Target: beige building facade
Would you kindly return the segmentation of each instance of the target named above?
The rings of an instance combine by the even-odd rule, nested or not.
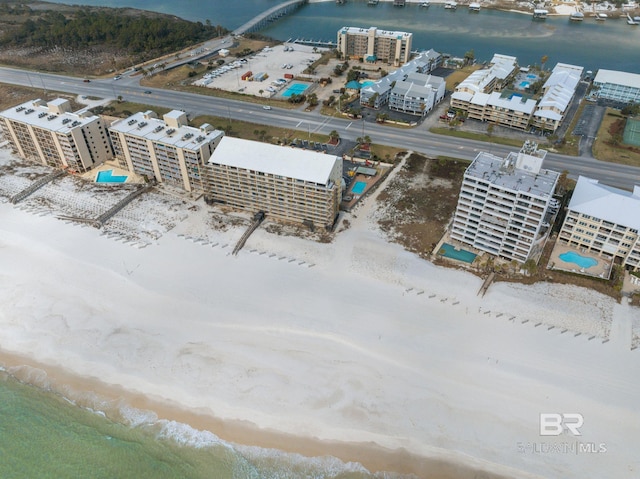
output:
[[[369,62],[380,60],[396,66],[410,62],[413,33],[379,30],[375,27],[366,28],[350,27],[343,27],[337,33],[337,49],[344,59],[362,59]]]
[[[626,191],[600,184],[597,180],[580,176],[570,202],[564,222],[558,237],[559,241],[574,248],[600,255],[620,263],[628,270],[636,271],[640,270],[640,186],[635,186],[633,192]]]
[[[300,223],[328,228],[332,226],[338,214],[342,191],[342,159],[332,155],[228,137],[223,137],[203,171],[206,199],[210,202],[223,204],[235,209],[252,213],[263,211],[268,217],[285,222]]]
[[[208,123],[198,128],[188,126],[186,114],[178,109],[165,114],[161,120],[153,111],[139,112],[125,119],[116,121],[108,128],[116,159],[121,167],[139,175],[189,191],[205,191],[202,179],[202,169],[224,135],[223,131],[215,130]]]
[[[60,98],[47,102],[39,99],[27,102],[0,112],[0,127],[15,153],[24,159],[49,166],[63,168],[71,172],[85,172],[113,157],[113,153],[103,119],[89,112],[72,112],[70,101]]]

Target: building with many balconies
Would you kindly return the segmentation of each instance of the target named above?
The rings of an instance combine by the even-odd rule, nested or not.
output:
[[[598,97],[623,103],[640,103],[640,75],[632,73],[600,69],[597,73],[593,81],[593,86],[597,91]]]
[[[204,191],[201,171],[225,132],[213,129],[210,125],[205,124],[198,128],[188,126],[186,112],[174,110],[159,119],[154,111],[140,112],[113,123],[108,128],[117,161],[121,167],[139,175],[189,191]]]
[[[412,39],[413,33],[379,30],[375,27],[366,28],[350,27],[345,26],[337,32],[337,49],[345,59],[362,59],[369,62],[382,61],[397,66],[408,62],[411,56]]]
[[[360,91],[360,104],[378,109],[388,103],[390,109],[420,116],[425,115],[444,98],[446,91],[445,79],[429,74],[435,69],[442,64],[443,56],[431,49],[420,53],[411,61],[377,81],[364,87]]]
[[[211,156],[203,170],[205,194],[206,201],[222,204],[237,210],[253,213],[262,211],[271,218],[285,222],[300,223],[328,228],[332,226],[338,214],[342,191],[342,158],[318,152],[274,145],[224,136]]]
[[[635,271],[640,270],[640,185],[636,185],[632,192],[615,188],[601,184],[596,180],[580,176],[568,206],[564,222],[558,236],[558,241],[577,249],[599,255],[619,263],[629,270]]]
[[[554,132],[561,124],[570,105],[582,76],[583,71],[583,67],[561,63],[557,63],[551,74],[542,87],[543,94],[537,105],[532,117],[532,125],[543,130]]]
[[[539,255],[548,235],[551,212],[550,204],[559,176],[557,172],[541,168],[547,151],[537,149],[536,143],[526,142],[520,152],[511,152],[505,159],[486,152],[480,152],[465,172],[450,234],[451,238],[478,249],[508,260],[513,260],[523,263]]]
[[[0,126],[13,151],[22,158],[49,166],[64,168],[74,172],[85,172],[113,157],[113,152],[103,120],[90,112],[72,112],[70,101],[59,98],[48,102],[40,99],[33,100],[0,112]]]

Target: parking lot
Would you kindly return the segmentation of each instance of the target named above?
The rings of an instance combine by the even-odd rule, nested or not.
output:
[[[294,83],[306,83],[299,80],[307,80],[310,87],[313,83],[314,77],[303,72],[315,61],[320,58],[320,53],[314,53],[313,47],[295,44],[283,44],[270,47],[266,47],[258,52],[243,58],[237,58],[232,56],[221,58],[225,63],[208,72],[204,77],[195,81],[194,85],[231,91],[235,91],[266,98],[281,97],[283,93],[287,92],[293,78],[297,79]]]

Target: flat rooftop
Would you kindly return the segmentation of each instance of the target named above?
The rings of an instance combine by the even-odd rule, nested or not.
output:
[[[559,173],[541,167],[546,151],[538,150],[532,154],[520,152],[512,152],[505,159],[486,152],[480,152],[466,171],[466,176],[486,181],[501,188],[525,193],[546,199],[553,194]]]
[[[46,130],[58,132],[66,134],[75,129],[99,119],[97,115],[83,114],[79,114],[71,112],[54,112],[55,107],[66,104],[68,100],[58,99],[47,103],[42,100],[38,99],[29,101],[8,109],[1,112],[0,116],[15,121],[31,125]],[[50,104],[54,108],[49,108]]]
[[[109,129],[115,131],[142,138],[155,142],[160,142],[169,145],[188,150],[198,150],[206,143],[210,142],[225,134],[224,132],[212,129],[208,131],[186,125],[177,127],[170,126],[162,119],[152,117],[146,112],[139,112],[127,118],[115,122],[110,125]],[[176,118],[184,113],[180,111],[172,111],[167,114],[167,118]]]
[[[209,159],[209,163],[225,165],[242,169],[246,169],[288,178],[292,178],[323,185],[327,185],[331,179],[331,175],[337,161],[343,161],[339,157],[302,149],[276,145],[224,136]]]

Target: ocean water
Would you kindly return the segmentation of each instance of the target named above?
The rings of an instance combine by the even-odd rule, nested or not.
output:
[[[121,416],[120,423],[108,419],[102,411],[81,407],[44,387],[38,387],[20,382],[5,372],[0,370],[0,478],[7,479],[121,478],[240,479],[372,479],[379,478],[392,479],[408,477],[394,474],[370,474],[358,463],[344,463],[332,457],[310,458],[274,450],[226,443],[207,431],[198,431],[184,424],[158,420],[152,412],[138,410],[119,404],[117,412],[112,409],[109,413]],[[38,378],[40,385],[47,384]]]
[[[586,15],[583,22],[570,22],[568,17],[550,17],[544,21],[533,21],[530,15],[484,9],[478,13],[471,13],[462,5],[455,11],[445,10],[442,5],[433,4],[430,8],[422,8],[417,4],[410,4],[403,8],[393,7],[392,2],[382,2],[374,7],[367,5],[366,0],[350,0],[342,5],[336,5],[334,1],[311,3],[302,7],[292,15],[284,17],[260,32],[282,41],[292,38],[336,41],[337,30],[345,25],[366,27],[373,26],[389,30],[408,31],[414,34],[413,46],[415,50],[432,48],[459,57],[472,48],[478,60],[490,60],[494,53],[499,53],[516,56],[521,65],[538,64],[543,56],[548,56],[548,67],[560,62],[583,66],[586,70],[609,69],[640,73],[640,28],[627,25],[625,19],[609,19],[605,22],[597,22]],[[262,12],[283,0],[243,0],[234,2],[225,0],[184,0],[177,2],[150,0],[49,0],[58,3],[72,3],[98,6],[131,7],[171,14],[190,20],[205,22],[208,18],[214,24],[220,24],[232,30]]]

